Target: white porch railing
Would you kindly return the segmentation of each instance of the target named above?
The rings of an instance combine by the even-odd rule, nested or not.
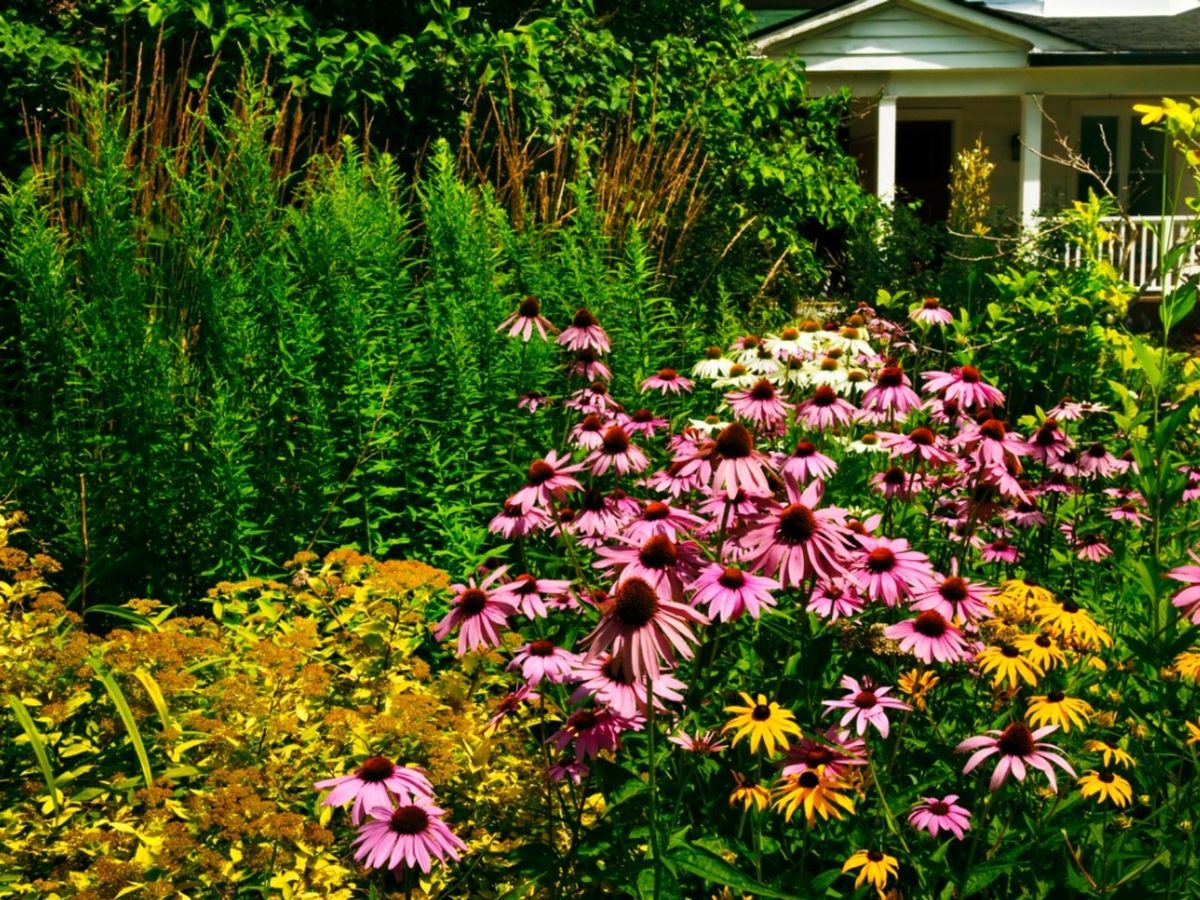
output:
[[[1195,216],[1176,216],[1163,218],[1158,216],[1140,216],[1120,217],[1102,217],[1101,224],[1114,235],[1100,246],[1100,252],[1108,258],[1126,280],[1138,287],[1143,294],[1161,294],[1165,290],[1160,271],[1160,235],[1167,234],[1166,249],[1170,248],[1186,237],[1194,224]],[[1200,271],[1200,254],[1196,245],[1192,244],[1180,262],[1180,268],[1169,276],[1165,287],[1168,291],[1173,288],[1180,275]],[[1063,253],[1063,261],[1066,266],[1080,266],[1083,249],[1073,243],[1067,243]]]

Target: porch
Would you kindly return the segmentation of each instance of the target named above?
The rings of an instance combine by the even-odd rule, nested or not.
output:
[[[1101,244],[1100,253],[1110,261],[1125,280],[1136,286],[1143,298],[1160,297],[1174,288],[1179,278],[1200,272],[1200,255],[1194,242],[1190,244],[1174,275],[1168,275],[1164,282],[1160,269],[1162,254],[1191,234],[1197,217],[1190,215],[1167,216],[1150,216],[1106,217],[1100,223],[1113,236]],[[1077,244],[1065,242],[1061,260],[1067,268],[1081,264],[1083,251]]]

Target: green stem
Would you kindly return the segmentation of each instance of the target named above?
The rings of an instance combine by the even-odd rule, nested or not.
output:
[[[653,900],[659,900],[661,893],[661,875],[662,865],[657,824],[656,755],[655,737],[656,721],[654,704],[653,683],[651,677],[646,675],[647,707],[647,729],[649,752],[648,788],[649,792],[649,824],[651,847],[653,858]]]

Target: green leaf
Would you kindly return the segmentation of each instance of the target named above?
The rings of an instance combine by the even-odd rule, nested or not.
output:
[[[98,660],[92,659],[88,661],[111,698],[125,727],[142,771],[143,778],[147,787],[153,786],[153,777],[147,752],[134,715],[122,691],[110,673],[105,673]]]
[[[1147,381],[1156,392],[1161,389],[1163,378],[1160,366],[1153,350],[1136,336],[1132,336],[1130,344],[1133,351],[1144,371]]]
[[[33,750],[37,763],[47,787],[56,814],[61,814],[62,810],[58,797],[58,792],[55,786],[55,778],[50,764],[46,745],[23,702],[14,695],[8,694],[6,698],[9,705],[27,737]]]
[[[784,893],[760,884],[749,876],[744,874],[721,858],[701,851],[692,846],[683,846],[670,851],[667,858],[677,869],[703,879],[706,883],[730,887],[732,891],[785,900],[794,900],[795,895]]]
[[[1163,298],[1158,312],[1165,329],[1169,331],[1177,325],[1190,313],[1197,303],[1197,285],[1193,281],[1179,287]]]

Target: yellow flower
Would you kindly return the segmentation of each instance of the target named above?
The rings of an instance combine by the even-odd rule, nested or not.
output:
[[[1038,679],[1044,674],[1041,668],[1022,656],[1015,646],[991,646],[980,652],[975,659],[984,673],[994,673],[992,683],[997,686],[1006,680],[1015,689],[1023,679],[1030,687],[1036,685]]]
[[[1109,800],[1117,806],[1122,807],[1128,805],[1132,798],[1132,786],[1126,779],[1113,773],[1100,773],[1095,770],[1090,770],[1078,779],[1082,796],[1086,798],[1096,796],[1099,802]]]
[[[1006,601],[1025,613],[1031,612],[1043,605],[1054,602],[1054,595],[1048,590],[1031,582],[1019,579],[1011,579],[1001,583],[1000,599]]]
[[[1186,743],[1190,745],[1200,744],[1200,724],[1195,724],[1191,722],[1185,722],[1189,736]]]
[[[1071,639],[1084,647],[1111,646],[1113,642],[1110,634],[1092,618],[1088,612],[1072,600],[1067,599],[1057,603],[1044,604],[1033,613],[1040,624],[1052,633],[1058,636]]]
[[[1066,665],[1066,657],[1061,647],[1053,637],[1045,633],[1029,633],[1021,635],[1014,639],[1014,646],[1020,651],[1028,656],[1030,662],[1044,672],[1048,672],[1061,665]]]
[[[756,700],[752,700],[748,694],[739,692],[746,705],[725,707],[724,712],[738,714],[722,728],[722,732],[738,729],[732,741],[734,747],[744,736],[749,735],[751,752],[756,752],[760,743],[764,745],[767,754],[774,754],[777,743],[783,750],[788,746],[787,733],[800,738],[802,732],[794,720],[794,713],[782,708],[774,701],[769,702],[764,694],[758,694]]]
[[[940,680],[938,676],[929,670],[922,671],[914,668],[901,675],[898,683],[899,689],[905,694],[911,697],[913,705],[920,711],[926,711],[926,695]]]
[[[1134,111],[1143,115],[1139,123],[1144,126],[1158,123],[1164,117],[1165,109],[1161,106],[1146,104],[1136,104],[1132,107]]]
[[[1100,753],[1102,757],[1102,764],[1111,767],[1114,763],[1126,768],[1136,765],[1135,761],[1129,753],[1112,742],[1092,739],[1085,742],[1083,748],[1086,752]]]
[[[765,787],[747,778],[740,773],[734,771],[733,775],[737,785],[730,795],[729,800],[730,807],[741,804],[744,810],[748,811],[753,807],[758,811],[765,810],[770,801],[770,793]]]
[[[779,798],[775,804],[775,809],[784,813],[788,822],[799,807],[803,806],[807,825],[812,825],[817,814],[827,821],[830,817],[842,819],[838,806],[853,815],[854,801],[838,791],[846,790],[847,786],[842,782],[828,776],[823,765],[814,770],[807,770],[796,776],[787,777],[779,789]]]
[[[1055,691],[1043,696],[1035,696],[1029,699],[1029,722],[1038,727],[1053,724],[1060,726],[1064,732],[1068,732],[1072,724],[1082,729],[1094,713],[1091,707],[1085,700],[1066,697],[1061,691]]]
[[[898,862],[896,858],[876,850],[859,850],[846,860],[841,869],[844,874],[854,869],[861,869],[855,881],[856,889],[869,881],[882,896],[889,876],[894,877],[898,875]]]
[[[1177,655],[1173,662],[1174,666],[1179,673],[1181,677],[1196,681],[1200,680],[1200,648],[1192,648]]]

